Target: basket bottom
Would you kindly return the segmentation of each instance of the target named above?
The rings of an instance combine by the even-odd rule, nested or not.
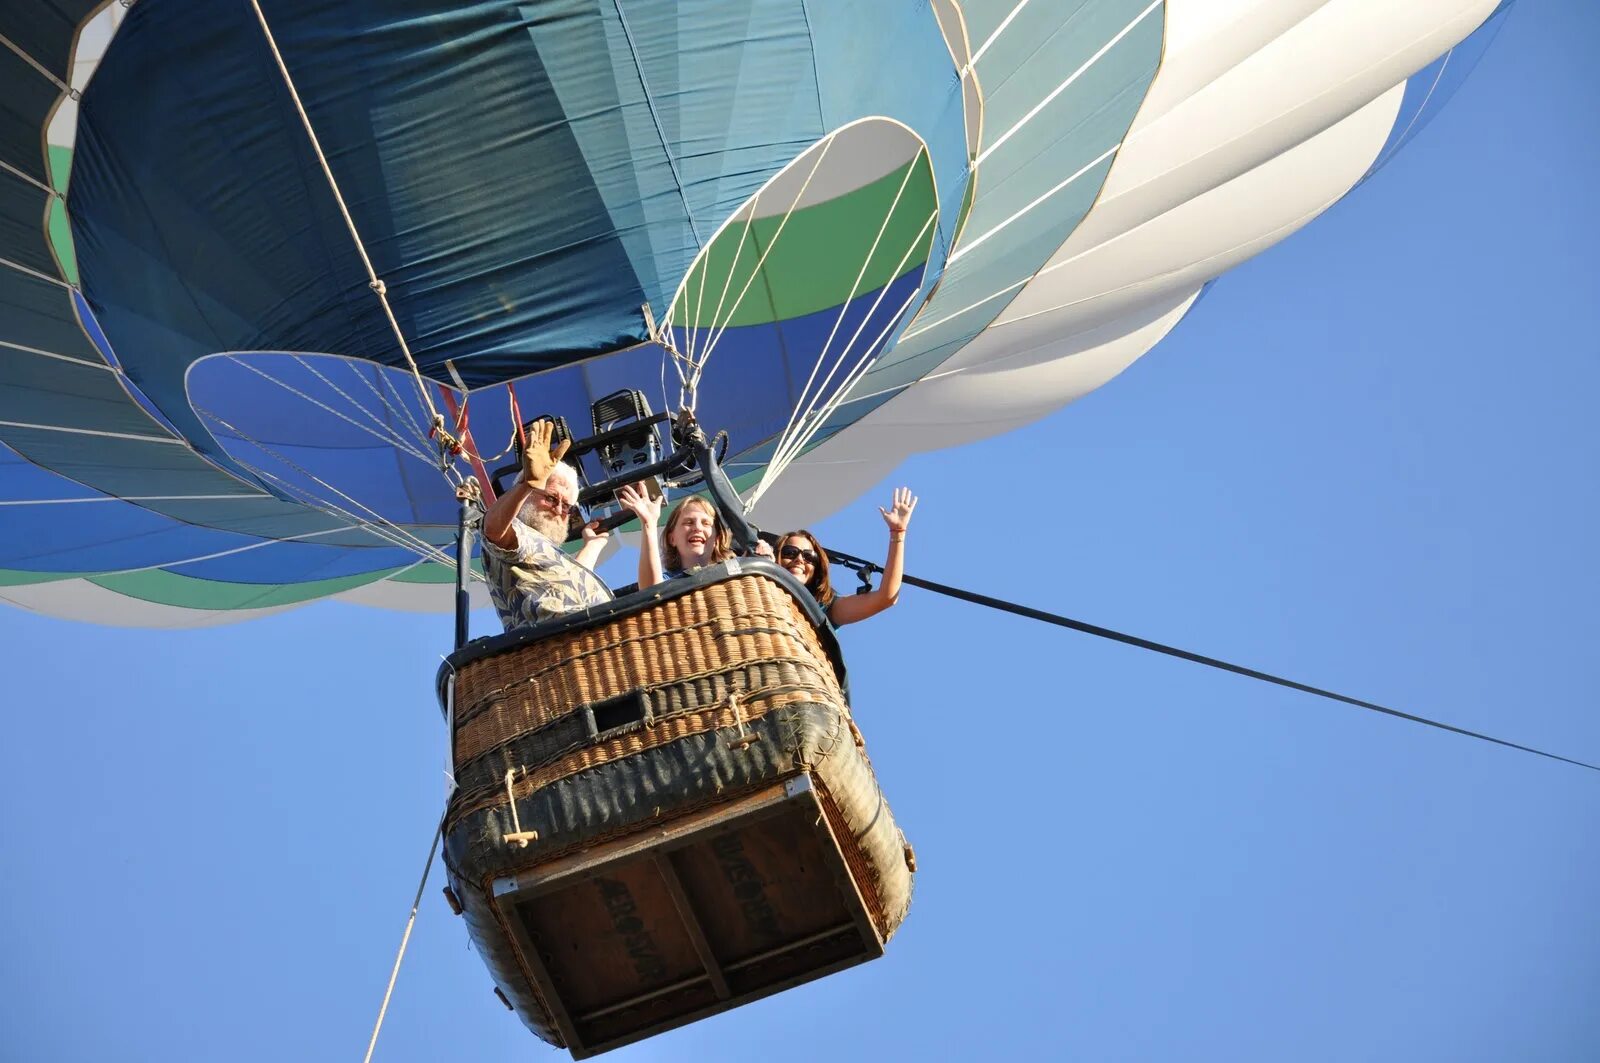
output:
[[[787,781],[652,829],[494,881],[490,894],[501,923],[512,931],[512,945],[534,979],[573,1058],[587,1057],[737,1006],[881,955],[884,948],[807,773]]]

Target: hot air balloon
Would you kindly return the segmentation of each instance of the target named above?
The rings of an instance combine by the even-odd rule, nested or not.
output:
[[[1036,420],[1103,384],[1162,339],[1221,272],[1294,232],[1378,168],[1445,98],[1504,8],[1491,0],[1237,4],[1090,0],[1074,4],[761,0],[710,5],[402,2],[376,10],[295,0],[208,12],[147,0],[130,8],[20,2],[0,16],[5,84],[0,268],[0,446],[8,518],[0,549],[4,598],[28,609],[105,623],[174,626],[235,621],[329,596],[391,608],[449,609],[461,483],[490,487],[529,413],[614,432],[606,401],[627,394],[634,424],[681,409],[728,441],[696,452],[701,474],[721,468],[751,518],[789,527],[844,505],[911,452],[973,440]],[[587,1052],[782,986],[805,973],[744,939],[727,952],[687,922],[676,961],[630,940],[622,892],[603,886],[597,900],[643,988],[620,1003],[562,971],[527,971],[540,952],[537,919],[503,931],[527,867],[505,842],[539,794],[547,842],[560,784],[646,763],[628,744],[653,727],[702,713],[694,740],[793,718],[728,706],[726,689],[669,712],[638,698],[636,674],[541,705],[495,699],[537,665],[489,681],[458,716],[468,667],[574,645],[597,630],[582,626],[484,645],[453,660],[442,680],[458,770],[479,769],[454,858],[493,834],[497,857],[480,861],[475,929],[511,1003],[536,1032]],[[747,606],[788,624],[791,663],[826,694],[828,739],[856,749],[850,779],[815,798],[840,846],[835,856],[861,907],[819,914],[806,948],[848,931],[870,954],[903,916],[911,859],[887,816],[867,842],[867,811],[880,799],[849,717],[838,650],[796,589],[753,564],[659,594],[649,610],[694,597],[671,631]],[[742,798],[789,786],[821,748],[808,738],[753,775],[732,767],[695,783]],[[625,839],[660,812],[634,797],[569,830],[552,861]],[[556,724],[574,727],[538,755],[571,759],[568,776],[468,762]],[[716,820],[679,878],[729,876]],[[654,636],[624,629],[640,611],[630,604],[603,618],[622,647]],[[700,662],[672,683],[769,660]],[[813,973],[857,958],[823,949]],[[662,871],[663,897],[682,908],[682,888]],[[677,792],[683,817],[706,793]],[[829,807],[855,788],[861,809]],[[751,962],[771,975],[740,986]]]

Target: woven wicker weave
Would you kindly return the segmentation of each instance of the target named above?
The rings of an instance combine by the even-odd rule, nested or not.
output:
[[[716,584],[625,617],[603,627],[545,641],[462,666],[456,680],[455,766],[458,773],[483,754],[591,705],[632,690],[646,691],[659,719],[683,713],[701,713],[700,730],[734,724],[735,719],[713,724],[712,710],[733,711],[728,694],[737,693],[742,699],[777,688],[804,689],[842,707],[845,701],[834,672],[811,624],[782,587],[766,579],[742,579]],[[714,680],[761,663],[780,666],[759,688],[740,689]],[[661,723],[636,737],[632,752],[689,733],[683,723]],[[769,699],[757,699],[749,708],[755,716],[773,706]],[[575,763],[574,771],[597,762]]]

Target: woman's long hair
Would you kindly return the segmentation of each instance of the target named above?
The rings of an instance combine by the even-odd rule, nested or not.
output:
[[[683,570],[683,560],[678,550],[671,543],[671,535],[689,507],[693,505],[702,508],[713,517],[713,531],[711,555],[708,564],[720,563],[733,557],[731,534],[714,506],[702,496],[689,496],[679,501],[669,515],[661,534],[662,559],[664,571]]]
[[[829,559],[826,552],[811,532],[802,529],[785,533],[778,541],[776,559],[781,564],[781,550],[789,541],[802,539],[808,542],[817,559],[806,587],[824,610],[830,607],[837,594],[831,586]]]

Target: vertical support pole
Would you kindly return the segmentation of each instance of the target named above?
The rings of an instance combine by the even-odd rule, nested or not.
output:
[[[455,632],[454,649],[461,649],[469,639],[470,596],[468,591],[471,571],[472,541],[473,532],[480,518],[477,504],[471,492],[458,490],[458,523],[455,610]]]

